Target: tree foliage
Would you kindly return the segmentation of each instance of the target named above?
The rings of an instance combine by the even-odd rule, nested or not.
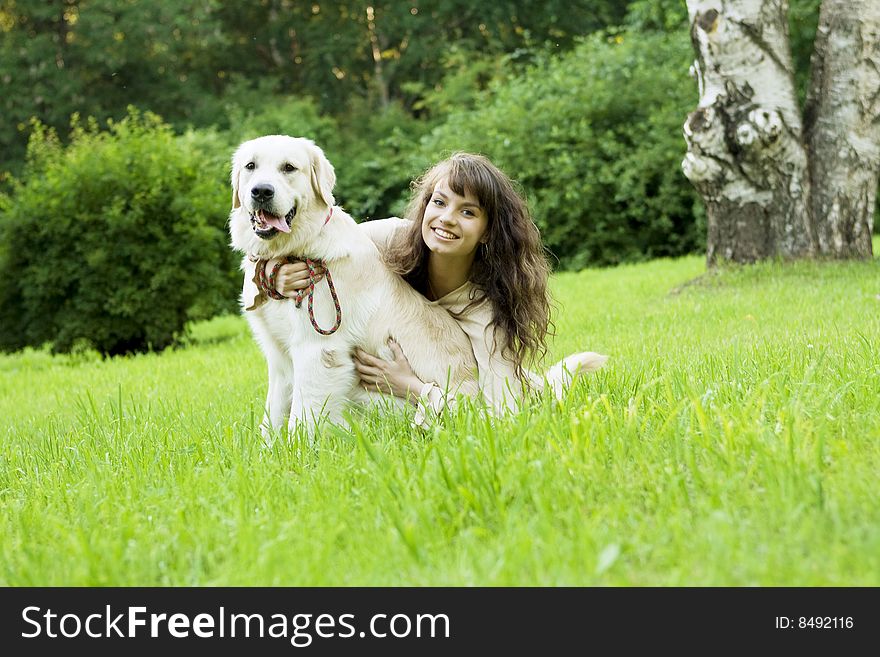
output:
[[[219,107],[209,107],[221,84],[212,61],[213,54],[222,46],[222,33],[213,17],[217,4],[214,0],[187,2],[141,2],[134,0],[54,0],[47,2],[0,1],[0,79],[11,92],[0,96],[0,109],[6,119],[0,126],[0,148],[10,169],[23,152],[31,116],[64,134],[72,113],[104,119],[123,117],[130,103],[180,122],[216,118]]]
[[[11,195],[0,197],[0,348],[9,349],[49,343],[55,351],[67,351],[80,345],[94,347],[105,355],[166,348],[180,336],[187,321],[234,308],[239,282],[225,227],[225,212],[229,205],[228,184],[220,174],[228,169],[224,162],[205,157],[205,135],[194,144],[191,137],[177,137],[156,116],[134,113],[102,132],[96,122],[74,122],[70,146],[63,148],[53,130],[36,123],[31,137],[24,180],[14,183]]]
[[[339,116],[365,101],[376,111],[397,102],[411,112],[444,76],[449,60],[443,56],[453,47],[470,53],[523,53],[536,45],[565,50],[576,36],[622,21],[627,5],[613,0],[548,0],[542,3],[522,3],[509,0],[487,3],[446,0],[428,3],[414,2],[337,0],[263,0],[245,3],[210,0],[150,2],[143,0],[50,0],[46,2],[0,1],[0,80],[14,93],[4,94],[0,106],[6,119],[0,128],[0,149],[5,155],[0,167],[15,170],[23,154],[28,122],[33,115],[63,134],[72,113],[99,118],[121,118],[129,104],[158,113],[177,128],[193,125],[228,125],[226,101],[262,104],[261,93],[314,98],[322,112]]]
[[[457,149],[484,152],[522,185],[529,198],[545,243],[567,268],[692,252],[701,242],[702,229],[694,217],[695,196],[678,166],[684,144],[680,134],[681,115],[693,101],[687,71],[691,53],[684,34],[619,34],[611,37],[597,36],[587,39],[566,56],[550,58],[494,90],[491,98],[477,111],[454,113],[424,141],[422,165]]]
[[[225,241],[229,158],[237,143],[261,134],[282,133],[311,137],[322,146],[338,171],[336,198],[359,220],[401,213],[409,192],[409,182],[431,163],[457,149],[485,152],[522,185],[548,245],[566,268],[685,253],[703,247],[706,226],[703,208],[678,165],[684,150],[680,121],[693,104],[687,13],[682,0],[548,0],[543,3],[438,1],[390,2],[259,0],[253,2],[109,0],[0,1],[0,79],[6,92],[0,99],[0,176],[11,170],[0,205],[0,343],[6,348],[49,341],[60,350],[87,339],[107,353],[171,344],[186,319],[234,306],[238,275]],[[796,81],[803,101],[820,0],[790,0],[789,25]],[[184,235],[193,250],[182,256],[160,235]],[[89,323],[103,312],[116,328]],[[126,119],[129,104],[159,114],[136,113]],[[69,134],[71,114],[95,118],[77,122]],[[103,276],[121,285],[112,295]],[[33,133],[27,162],[24,155],[29,131]],[[109,131],[96,128],[115,118]]]
[[[790,41],[796,83],[801,102],[804,101],[809,80],[811,57],[818,24],[820,0],[789,0],[790,8],[788,18]]]

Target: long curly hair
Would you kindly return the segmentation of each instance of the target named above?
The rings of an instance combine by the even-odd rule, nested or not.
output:
[[[539,364],[547,352],[546,338],[555,331],[550,316],[551,302],[548,287],[550,265],[537,228],[530,215],[526,202],[509,177],[482,155],[459,152],[433,166],[412,184],[413,194],[405,215],[413,222],[411,229],[398,236],[385,252],[386,264],[419,291],[425,294],[427,287],[427,263],[430,252],[422,237],[421,225],[425,210],[438,183],[445,181],[451,190],[461,196],[469,194],[476,198],[488,219],[486,244],[479,247],[469,276],[470,282],[483,293],[461,311],[462,315],[475,304],[489,301],[492,305],[492,323],[506,339],[506,344],[499,345],[503,356],[511,359],[521,383],[528,383],[523,369]]]

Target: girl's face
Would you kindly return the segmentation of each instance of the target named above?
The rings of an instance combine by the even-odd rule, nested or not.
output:
[[[472,258],[480,244],[485,241],[488,225],[488,218],[485,211],[471,194],[466,192],[465,196],[458,195],[449,188],[446,180],[442,180],[435,187],[423,215],[422,226],[422,237],[429,250],[434,254],[440,255]]]

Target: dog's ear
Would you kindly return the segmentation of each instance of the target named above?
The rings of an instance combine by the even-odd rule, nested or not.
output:
[[[238,192],[239,188],[239,180],[241,168],[239,153],[238,149],[233,156],[232,161],[231,175],[232,195],[232,209],[234,210],[240,207],[241,205]]]
[[[336,176],[334,168],[324,154],[321,148],[310,142],[311,178],[311,182],[316,199],[320,198],[327,207],[331,207],[336,203],[332,193],[336,180]]]

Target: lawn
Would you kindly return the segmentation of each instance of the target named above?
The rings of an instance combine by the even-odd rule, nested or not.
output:
[[[880,354],[880,262],[767,264],[706,274],[702,258],[690,257],[557,275],[552,282],[558,308],[551,360],[584,348],[611,355],[607,368],[578,382],[562,402],[538,397],[517,414],[495,419],[463,406],[429,431],[411,429],[408,418],[375,409],[358,417],[350,430],[325,426],[312,446],[299,440],[264,446],[258,428],[264,396],[265,364],[242,318],[228,316],[193,326],[188,346],[160,354],[101,360],[93,354],[54,356],[39,350],[0,357],[0,585],[655,585],[880,586]]]

